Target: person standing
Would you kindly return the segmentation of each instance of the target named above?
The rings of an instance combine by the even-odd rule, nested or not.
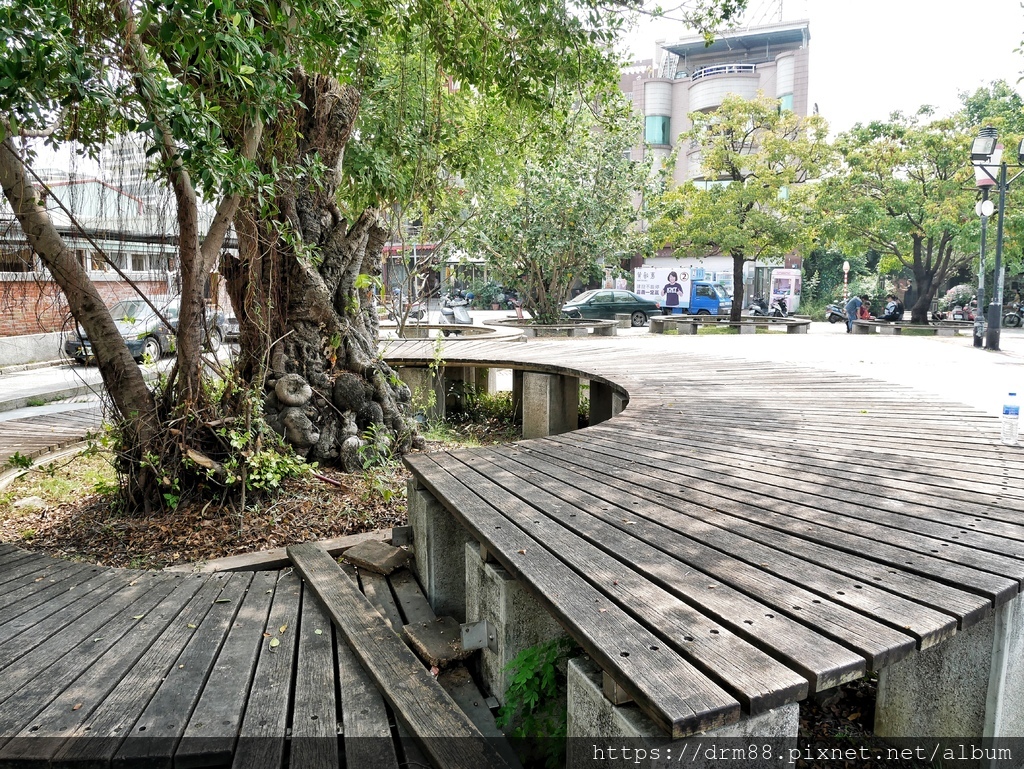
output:
[[[858,319],[859,311],[861,307],[869,297],[866,295],[860,296],[854,295],[847,303],[845,307],[846,317],[847,333],[852,333],[853,325],[854,320]]]
[[[667,276],[668,282],[662,290],[662,294],[664,298],[664,307],[669,314],[674,313],[681,304],[680,300],[683,293],[683,287],[678,281],[678,274],[674,271],[670,271]]]

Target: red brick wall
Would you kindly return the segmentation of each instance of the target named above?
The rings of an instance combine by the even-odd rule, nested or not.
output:
[[[54,282],[34,280],[19,281],[0,281],[0,337],[62,331],[71,321],[65,298]],[[125,283],[110,281],[96,281],[96,285],[105,303],[109,306],[121,299],[136,295],[135,289]],[[166,281],[139,282],[137,287],[150,296],[167,294]]]

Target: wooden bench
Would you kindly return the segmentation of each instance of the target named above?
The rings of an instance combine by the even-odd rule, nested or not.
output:
[[[904,330],[910,330],[913,334],[945,336],[957,336],[960,330],[972,328],[973,324],[968,322],[936,322],[928,324],[916,324],[899,321],[897,322],[856,320],[853,324],[853,333],[866,334],[874,332],[885,335],[901,335]]]
[[[784,318],[743,316],[739,321],[732,321],[726,316],[678,315],[662,315],[649,318],[649,332],[655,334],[663,334],[671,330],[684,335],[694,335],[698,333],[698,328],[705,325],[735,328],[742,334],[754,333],[759,329],[785,327],[787,334],[806,334],[811,321],[805,318],[788,317]]]
[[[592,428],[503,446],[407,457],[417,565],[431,600],[458,604],[458,581],[480,554],[516,580],[601,667],[607,692],[621,690],[669,737],[676,738],[768,712],[872,671],[913,671],[951,654],[960,666],[966,648],[992,648],[1002,622],[1016,627],[997,647],[1023,631],[1019,593],[1024,576],[1024,466],[1019,453],[1000,446],[996,419],[885,383],[764,364],[759,373],[773,382],[770,391],[750,379],[748,363],[678,352],[669,345],[631,349],[596,343],[570,369],[561,346],[543,343],[516,348],[516,366],[610,380],[628,391],[629,409]],[[883,676],[889,710],[879,707],[882,734],[912,736],[928,733],[897,719],[891,708],[908,674]],[[479,349],[446,363],[463,366],[509,363],[508,351]],[[942,704],[979,688],[959,681],[923,696]],[[848,457],[832,451],[855,432],[876,438]],[[1006,698],[1024,694],[1007,681],[1022,679],[1021,661],[1016,656],[1002,679]],[[979,686],[983,692],[991,681],[986,661]],[[408,363],[417,353],[407,345],[399,354]],[[766,452],[765,436],[777,437]]]

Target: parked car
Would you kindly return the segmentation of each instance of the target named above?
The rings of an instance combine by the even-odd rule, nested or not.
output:
[[[139,298],[119,301],[109,310],[132,356],[138,361],[157,360],[166,354],[174,352],[176,344],[176,332],[180,309],[180,299],[156,296],[150,299],[168,321],[166,325],[148,303]],[[65,341],[65,352],[79,363],[86,364],[93,356],[90,341],[82,328],[76,325],[76,332],[69,335]],[[226,320],[222,312],[214,312],[212,308],[207,310],[207,335],[205,341],[208,350],[217,351],[224,340]]]
[[[630,314],[632,327],[645,326],[650,316],[662,314],[660,303],[640,296],[630,291],[619,289],[596,289],[582,293],[562,306],[562,313],[568,317],[575,318],[614,320],[617,314]]]

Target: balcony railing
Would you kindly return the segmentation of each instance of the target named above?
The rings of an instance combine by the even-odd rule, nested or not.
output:
[[[756,70],[756,65],[752,64],[722,64],[705,67],[696,71],[691,75],[691,82],[710,76],[726,74],[753,74]]]

